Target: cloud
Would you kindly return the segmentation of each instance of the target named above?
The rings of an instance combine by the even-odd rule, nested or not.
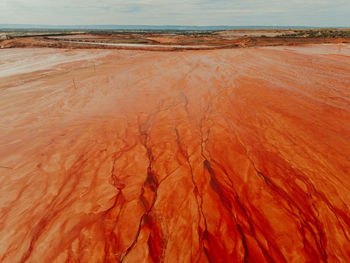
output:
[[[347,16],[350,12],[350,0],[344,0],[256,0],[176,0],[132,0],[126,1],[116,0],[0,0],[0,9],[2,13],[0,17],[0,23],[54,24],[134,24],[167,25],[171,24],[184,25],[283,25],[330,26],[350,26],[350,20]]]

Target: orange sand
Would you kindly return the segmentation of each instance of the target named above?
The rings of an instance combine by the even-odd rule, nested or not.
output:
[[[266,262],[350,262],[350,45],[321,45],[320,46],[260,48],[208,51],[162,52],[86,50],[27,49],[0,50],[0,262]]]

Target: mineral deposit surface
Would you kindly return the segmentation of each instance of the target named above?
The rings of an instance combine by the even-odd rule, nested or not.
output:
[[[0,262],[229,262],[350,262],[350,46],[341,44],[298,47],[281,47],[179,52],[158,52],[115,50],[0,49]]]

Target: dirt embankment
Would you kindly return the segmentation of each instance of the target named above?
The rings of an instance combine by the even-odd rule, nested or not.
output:
[[[0,43],[0,48],[25,48],[40,47],[76,49],[121,49],[165,51],[210,49],[237,48],[267,46],[290,45],[317,44],[324,43],[350,43],[350,37],[294,37],[272,36],[274,37],[258,36],[242,37],[229,39],[225,38],[225,34],[205,36],[183,35],[156,35],[152,34],[148,35],[137,35],[133,34],[129,35],[111,35],[105,36],[89,34],[87,35],[75,35],[55,37],[34,37],[16,38],[4,40]]]

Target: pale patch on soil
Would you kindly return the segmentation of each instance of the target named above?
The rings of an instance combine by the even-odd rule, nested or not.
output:
[[[105,51],[71,51],[59,49],[15,49],[6,49],[0,50],[0,77],[5,77],[13,75],[18,74],[28,73],[41,70],[48,70],[55,66],[59,64],[93,59],[96,58],[105,56],[111,52]]]

